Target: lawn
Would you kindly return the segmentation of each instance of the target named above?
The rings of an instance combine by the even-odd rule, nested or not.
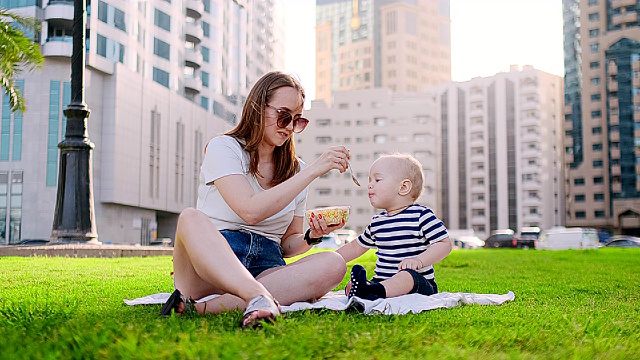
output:
[[[208,316],[175,316],[164,318],[158,315],[160,305],[126,307],[122,300],[172,290],[171,257],[99,259],[3,257],[0,262],[0,359],[110,359],[114,358],[291,359],[629,359],[640,358],[640,250],[604,248],[590,251],[457,250],[435,267],[440,291],[503,294],[512,290],[516,300],[500,306],[467,306],[399,316],[348,314],[325,311],[305,311],[287,314],[277,322],[260,330],[241,330],[238,326],[241,316],[240,311]],[[373,269],[375,257],[369,252],[362,262],[368,269]]]

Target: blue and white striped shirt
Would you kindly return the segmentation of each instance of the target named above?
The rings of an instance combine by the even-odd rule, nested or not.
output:
[[[397,214],[390,217],[386,211],[373,216],[372,220],[363,233],[357,239],[359,244],[368,248],[377,248],[377,259],[374,280],[381,281],[389,278],[398,272],[398,267],[402,260],[416,256],[425,251],[429,245],[442,240],[449,236],[444,224],[438,219],[430,208],[417,204],[413,204]],[[433,266],[429,265],[417,271],[427,279],[435,279]]]

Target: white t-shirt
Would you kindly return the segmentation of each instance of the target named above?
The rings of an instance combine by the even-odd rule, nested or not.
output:
[[[209,216],[218,230],[247,230],[266,237],[280,244],[281,239],[295,216],[304,216],[308,188],[297,195],[295,199],[279,212],[255,225],[249,225],[236,214],[223,199],[216,186],[212,182],[225,176],[237,174],[244,175],[247,179],[256,193],[264,190],[259,184],[256,178],[249,173],[249,165],[250,161],[249,154],[243,150],[237,140],[227,135],[223,135],[212,138],[207,146],[200,173],[200,182],[198,193],[197,208]],[[300,161],[301,169],[307,166]]]

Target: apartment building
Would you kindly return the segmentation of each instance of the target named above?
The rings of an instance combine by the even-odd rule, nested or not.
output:
[[[335,91],[343,91],[383,87],[399,93],[418,92],[430,86],[451,81],[450,8],[450,0],[316,0],[316,99],[325,101],[331,107]]]
[[[640,0],[563,0],[564,20],[565,78],[564,137],[566,176],[566,225],[593,227],[615,233],[624,233],[640,235],[640,22],[638,16]]]
[[[425,93],[400,96],[394,94],[388,89],[374,89],[343,91],[334,93],[334,102],[331,107],[321,100],[312,101],[310,110],[306,111],[305,115],[311,122],[304,132],[295,135],[297,154],[309,165],[318,158],[327,147],[335,145],[343,145],[350,150],[352,168],[357,178],[362,186],[358,187],[352,181],[349,172],[341,174],[335,170],[316,180],[310,185],[307,208],[346,205],[351,207],[347,228],[362,232],[371,219],[381,209],[374,209],[369,202],[367,188],[369,167],[381,154],[396,152],[413,154],[423,165],[425,179],[422,194],[418,202],[430,207],[438,214],[439,210],[440,192],[438,161],[439,145],[439,123],[436,114],[437,107],[435,97]]]
[[[89,138],[95,145],[93,160],[95,211],[99,240],[104,243],[147,244],[158,238],[173,238],[177,216],[184,208],[195,205],[199,171],[204,145],[209,138],[234,126],[250,86],[265,72],[282,67],[282,59],[274,8],[278,5],[275,0],[185,0],[181,1],[161,0],[136,1],[120,0],[87,0],[87,46],[85,80],[86,101],[91,113],[87,122]],[[45,58],[44,69],[31,73],[24,73],[18,83],[28,103],[25,114],[9,112],[7,97],[2,98],[0,148],[0,244],[11,244],[27,238],[50,238],[56,198],[59,161],[58,143],[65,138],[66,120],[63,111],[70,102],[70,63],[72,51],[73,0],[0,0],[0,7],[41,20],[41,30],[32,36],[40,45]]]
[[[473,229],[477,236],[486,237],[491,231],[509,228],[517,232],[524,226],[537,226],[544,229],[563,224],[564,214],[564,197],[562,157],[562,78],[536,70],[529,66],[512,66],[511,71],[484,78],[477,78],[464,82],[447,84],[436,88],[441,145],[439,151],[442,171],[439,175],[441,203],[440,217],[450,229]]]

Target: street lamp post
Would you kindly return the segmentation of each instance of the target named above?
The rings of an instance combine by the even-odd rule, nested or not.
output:
[[[60,150],[60,162],[58,178],[58,187],[51,240],[52,243],[99,243],[95,220],[92,178],[92,151],[94,146],[88,137],[87,122],[90,112],[84,100],[85,41],[86,21],[86,5],[85,0],[74,0],[73,46],[71,64],[71,101],[64,113],[67,118],[65,138],[58,146]]]

